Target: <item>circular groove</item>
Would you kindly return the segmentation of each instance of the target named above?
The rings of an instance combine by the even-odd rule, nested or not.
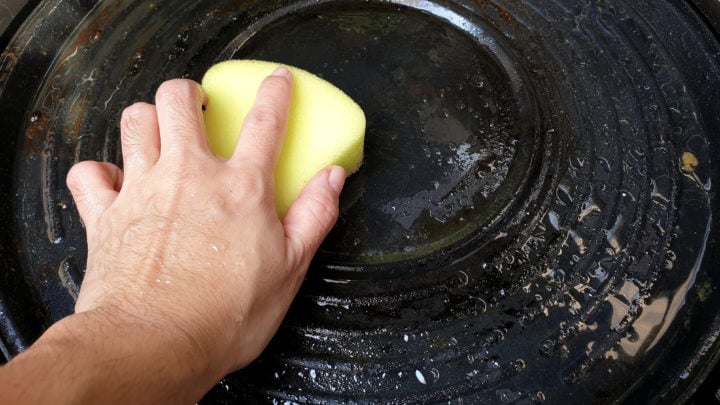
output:
[[[711,164],[719,127],[720,45],[681,2],[483,1],[411,1],[189,2],[180,10],[169,1],[81,2],[74,8],[57,0],[45,2],[3,55],[0,114],[11,130],[18,158],[7,168],[16,234],[13,244],[24,280],[45,326],[69,313],[80,282],[85,254],[83,230],[63,181],[69,167],[78,160],[95,159],[121,163],[117,126],[120,110],[133,101],[150,101],[157,85],[168,77],[200,78],[207,66],[226,57],[259,57],[296,65],[324,76],[360,102],[369,117],[366,165],[347,183],[340,222],[316,258],[307,281],[276,339],[256,363],[222,381],[203,403],[268,400],[316,403],[343,401],[396,403],[462,400],[473,402],[557,402],[571,396],[578,401],[682,397],[702,374],[704,353],[717,353],[713,330],[720,303],[713,288],[720,281],[711,268],[718,260],[707,244],[717,242],[717,201],[711,190],[718,173]],[[42,44],[46,38],[61,38],[63,42]]]

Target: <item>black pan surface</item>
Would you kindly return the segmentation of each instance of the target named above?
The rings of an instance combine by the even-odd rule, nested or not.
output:
[[[365,163],[349,181],[341,203],[342,217],[316,257],[303,288],[276,338],[258,361],[223,380],[202,403],[270,402],[323,403],[338,402],[569,403],[647,400],[666,402],[686,399],[717,361],[720,326],[717,165],[720,130],[720,43],[694,8],[678,0],[613,0],[235,1],[47,0],[26,20],[0,59],[0,116],[4,146],[0,151],[0,270],[1,349],[8,359],[24,349],[53,322],[71,313],[82,278],[86,254],[83,228],[63,180],[71,164],[92,158],[121,164],[118,123],[121,110],[134,101],[149,101],[162,80],[180,76],[198,80],[211,64],[228,58],[260,58],[291,64],[323,76],[359,102],[368,117]]]

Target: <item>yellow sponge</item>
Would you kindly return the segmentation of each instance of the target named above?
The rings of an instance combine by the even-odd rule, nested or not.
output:
[[[293,67],[285,66],[293,73],[293,95],[286,135],[275,177],[275,196],[277,212],[282,218],[298,196],[307,182],[320,170],[332,164],[340,165],[349,173],[354,172],[362,162],[365,127],[365,117],[363,111],[350,97],[328,82],[306,71]],[[281,64],[254,60],[230,60],[215,65],[208,70],[202,80],[202,86],[208,97],[208,104],[204,113],[205,126],[211,147],[215,154],[228,158],[232,155],[245,117],[252,106],[258,89],[262,81]]]

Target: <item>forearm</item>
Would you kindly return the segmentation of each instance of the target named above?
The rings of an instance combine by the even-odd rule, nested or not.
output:
[[[0,369],[0,403],[194,403],[202,397],[222,375],[217,374],[222,369],[207,359],[196,345],[181,334],[162,325],[153,325],[141,320],[110,316],[91,311],[68,317],[54,325],[28,350]]]

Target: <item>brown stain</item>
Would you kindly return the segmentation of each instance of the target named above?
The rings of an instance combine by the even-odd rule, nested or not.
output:
[[[28,125],[27,125],[23,139],[23,155],[30,157],[36,157],[42,153],[46,145],[51,132],[49,129],[49,120],[46,115],[39,111],[35,111],[30,115]]]
[[[78,33],[73,42],[64,47],[65,51],[62,55],[59,55],[59,60],[63,61],[61,65],[65,65],[75,52],[80,52],[88,49],[101,40],[104,34],[103,27],[111,25],[114,20],[115,13],[112,13],[105,9],[97,15],[89,26]],[[116,7],[122,8],[123,6],[121,1],[108,3]]]
[[[13,50],[8,49],[0,55],[0,66],[2,66],[2,70],[0,70],[0,81],[4,81],[8,79],[5,78],[12,73],[18,61],[17,53]]]
[[[10,61],[13,65],[17,63],[18,58],[16,54],[12,51],[5,52],[3,56]]]
[[[87,94],[79,97],[72,102],[72,106],[68,110],[67,125],[65,129],[63,138],[66,143],[76,143],[82,134],[83,125],[83,121],[81,118],[88,109],[88,105]]]
[[[78,47],[88,47],[102,39],[103,35],[102,27],[112,24],[113,16],[106,10],[101,12],[97,18],[93,19],[93,23],[79,33],[73,43],[66,47],[68,53],[68,57]]]
[[[8,80],[8,76],[11,75],[14,70],[18,60],[17,54],[13,51],[8,49],[0,55],[0,83]]]
[[[64,49],[58,56],[59,63],[52,72],[53,76],[46,81],[43,105],[49,100],[50,106],[48,110],[43,112],[37,111],[31,114],[29,124],[26,128],[25,135],[25,151],[32,155],[42,152],[49,138],[52,134],[51,125],[47,125],[51,119],[61,113],[66,98],[72,95],[76,83],[71,83],[70,87],[56,88],[53,84],[57,78],[69,74],[77,76],[77,81],[81,78],[76,72],[74,59],[79,58],[94,46],[100,46],[104,35],[103,28],[111,24],[115,15],[106,8],[97,15],[88,26],[76,34],[74,39]],[[66,142],[71,142],[80,136],[82,128],[82,117],[88,109],[88,104],[87,100],[78,96],[68,108],[69,115],[74,119],[69,121],[64,134]],[[114,7],[123,7],[122,1],[109,3]]]
[[[507,24],[511,29],[516,30],[519,25],[512,12],[511,12],[502,6],[491,0],[478,0],[477,5],[481,8],[485,8],[488,6],[490,6],[496,10],[499,15],[501,20]]]
[[[505,8],[496,3],[492,3],[493,7],[497,10],[500,15],[501,19],[507,23],[513,28],[517,28],[517,22],[514,17],[512,13]]]

